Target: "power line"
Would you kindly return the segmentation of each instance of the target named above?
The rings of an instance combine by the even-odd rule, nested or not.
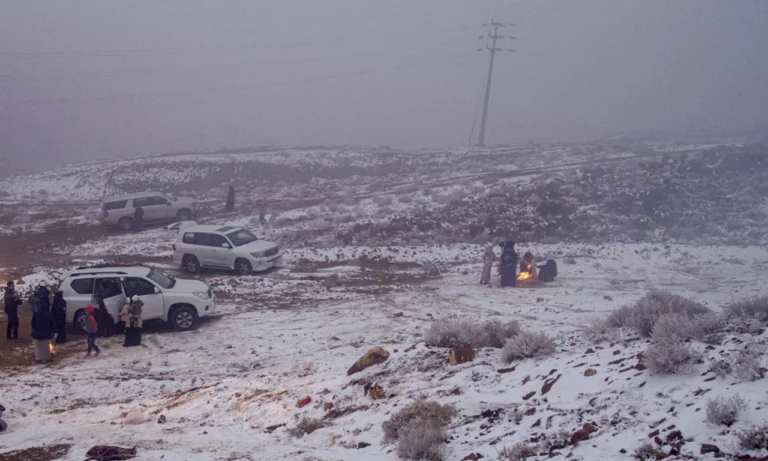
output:
[[[91,102],[95,102],[126,99],[133,99],[149,97],[180,96],[191,94],[207,94],[242,91],[260,88],[287,86],[294,84],[310,83],[354,76],[373,74],[398,69],[418,66],[461,56],[469,56],[465,53],[456,53],[432,59],[422,59],[398,65],[365,70],[300,79],[277,81],[258,84],[209,88],[189,90],[182,90],[162,92],[146,92],[120,95],[98,96],[90,96],[74,98],[65,98],[45,100],[12,100],[0,101],[0,106],[20,104],[35,105],[76,104]]]
[[[301,41],[278,43],[268,43],[226,46],[210,46],[157,49],[136,49],[114,50],[80,51],[21,52],[10,52],[0,53],[0,59],[25,59],[58,58],[100,58],[146,56],[162,56],[176,54],[204,52],[239,51],[253,49],[277,49],[286,47],[330,43],[357,42],[361,40],[376,40],[403,37],[408,37],[436,33],[471,30],[468,26],[458,28],[445,28],[376,36],[340,37],[328,39],[307,40]]]
[[[99,71],[87,71],[58,73],[49,75],[31,74],[0,74],[0,81],[24,81],[47,80],[57,80],[86,77],[139,75],[156,72],[187,72],[197,70],[205,70],[229,68],[241,68],[257,66],[288,64],[306,62],[324,61],[342,58],[383,55],[408,51],[443,47],[449,45],[453,46],[457,42],[441,42],[439,43],[406,47],[370,52],[372,51],[321,56],[315,56],[291,59],[264,60],[251,62],[200,66],[180,66],[160,68],[154,67],[149,67],[141,69],[129,70]]]
[[[491,26],[492,31],[489,31],[488,38],[492,40],[489,47],[487,43],[485,50],[490,51],[489,69],[488,70],[480,129],[478,143],[480,147],[485,147],[485,140],[487,115],[490,97],[491,87],[495,56],[497,52],[501,52],[506,50],[497,47],[497,40],[508,38],[512,40],[517,39],[514,37],[506,37],[498,34],[498,29],[511,26],[515,26],[515,24],[495,22],[493,19],[489,24],[483,24],[483,27]],[[505,51],[514,51],[512,48]],[[478,51],[484,51],[481,47]],[[483,39],[486,38],[482,36],[479,38]]]

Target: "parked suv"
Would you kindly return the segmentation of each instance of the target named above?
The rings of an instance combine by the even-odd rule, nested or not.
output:
[[[93,303],[94,295],[101,294],[108,312],[116,322],[119,318],[119,312],[128,296],[139,295],[144,304],[142,315],[144,320],[160,319],[166,322],[175,329],[188,330],[195,327],[200,317],[210,316],[216,312],[216,299],[209,286],[203,282],[194,280],[176,279],[146,266],[93,266],[79,268],[66,275],[60,286],[67,305],[67,323],[79,326],[86,306]]]
[[[185,197],[173,197],[157,192],[145,192],[113,197],[105,200],[102,205],[101,221],[105,226],[118,227],[125,231],[130,230],[133,225],[133,219],[136,207],[140,207],[144,210],[143,222],[157,222],[186,221],[195,217],[198,211],[197,204],[194,199]]]
[[[282,252],[275,243],[260,240],[248,230],[240,227],[209,225],[197,225],[181,229],[177,240],[173,247],[173,260],[191,273],[196,273],[202,268],[211,268],[233,270],[242,275],[246,275],[256,271],[263,271],[276,266],[282,257]]]

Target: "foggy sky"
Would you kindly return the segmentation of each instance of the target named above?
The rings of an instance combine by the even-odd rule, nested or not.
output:
[[[518,37],[502,45],[517,51],[497,56],[487,135],[487,144],[591,139],[628,133],[680,135],[691,130],[741,131],[768,127],[768,0],[552,0],[524,1],[442,0],[0,0],[0,160],[24,167],[42,168],[72,161],[194,149],[266,145],[281,146],[363,144],[405,148],[452,147],[467,144],[475,120],[475,142],[488,55],[476,51],[486,30],[479,25],[493,18],[518,24],[502,33]]]

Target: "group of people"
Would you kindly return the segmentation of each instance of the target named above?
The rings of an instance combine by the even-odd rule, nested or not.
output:
[[[230,186],[228,190],[225,206],[225,212],[233,212],[235,208],[235,190],[233,186]],[[259,219],[261,225],[266,225],[267,223],[266,217],[267,211],[266,205],[262,200],[258,204]]]
[[[119,313],[120,321],[116,326],[107,309],[100,291],[96,290],[92,303],[85,307],[84,314],[79,320],[80,325],[87,335],[87,357],[94,353],[99,356],[100,350],[96,343],[97,335],[110,336],[116,328],[124,330],[125,336],[123,347],[140,347],[143,324],[142,313],[144,303],[137,294],[127,299]],[[41,286],[27,299],[32,312],[31,329],[35,358],[38,363],[50,362],[53,358],[51,343],[62,344],[67,342],[66,328],[67,304],[61,291],[55,292],[51,299],[51,292],[47,287]],[[6,338],[10,341],[18,341],[19,319],[19,308],[22,304],[21,298],[16,291],[14,281],[8,281],[4,291],[4,311],[8,319]],[[98,306],[98,312],[94,305]]]
[[[515,242],[510,240],[499,242],[499,245],[502,249],[499,266],[500,282],[501,287],[515,286],[519,279],[518,272],[518,255],[514,247]],[[536,281],[549,282],[553,281],[557,273],[557,269],[555,261],[551,259],[546,261],[544,265],[540,267],[536,265],[534,255],[529,251],[524,254],[519,266],[520,274],[525,274],[525,280],[532,280]],[[483,267],[480,282],[483,285],[490,285],[492,271],[493,265],[497,258],[492,244],[487,246],[483,255]]]

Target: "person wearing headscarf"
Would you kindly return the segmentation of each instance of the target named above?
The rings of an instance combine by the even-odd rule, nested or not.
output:
[[[492,245],[488,245],[485,250],[483,257],[483,267],[481,277],[480,284],[487,285],[490,283],[491,276],[493,263],[496,258]]]
[[[536,280],[537,276],[537,271],[538,267],[536,266],[533,254],[529,251],[524,254],[523,260],[520,263],[520,274],[527,273],[529,278],[532,280]]]
[[[61,344],[66,343],[66,310],[67,304],[63,297],[63,291],[58,291],[54,293],[51,312],[55,323],[57,335],[56,338],[56,343]]]
[[[8,281],[5,288],[4,295],[4,311],[8,320],[6,331],[6,336],[8,340],[17,340],[18,338],[19,323],[18,308],[22,303],[15,291],[15,286],[13,281]]]
[[[503,248],[500,263],[501,283],[501,287],[516,286],[517,270],[517,254],[514,248],[515,241],[508,240],[500,243],[500,246]]]
[[[123,313],[121,311],[121,317],[125,319],[126,323],[125,334],[124,347],[135,347],[141,345],[141,333],[143,326],[142,312],[143,308],[143,303],[137,294],[130,299],[130,304],[125,304]]]
[[[50,345],[56,334],[56,326],[50,311],[50,302],[47,296],[38,297],[38,303],[37,308],[33,313],[31,324],[31,335],[33,339],[36,362],[41,363],[50,362],[52,358],[50,349]],[[48,293],[47,288],[44,292]]]

